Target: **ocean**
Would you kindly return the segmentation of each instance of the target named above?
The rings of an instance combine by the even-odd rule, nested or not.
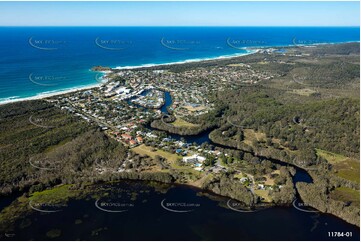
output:
[[[222,58],[253,53],[249,48],[262,47],[304,45],[360,41],[359,27],[0,27],[0,103],[42,96],[78,88],[82,88],[99,84],[99,74],[90,70],[93,66],[105,66],[122,68],[154,65],[171,63],[195,61],[213,58]]]

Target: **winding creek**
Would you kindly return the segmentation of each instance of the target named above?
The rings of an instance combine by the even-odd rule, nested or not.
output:
[[[210,129],[197,135],[181,135],[170,133],[164,130],[172,139],[179,140],[184,139],[188,143],[196,143],[200,145],[205,142],[209,143],[216,147],[219,147],[225,149],[237,150],[235,148],[215,143],[209,139],[209,134],[213,131]],[[299,167],[293,164],[291,164],[276,159],[268,158],[254,154],[255,153],[248,152],[254,156],[260,158],[261,160],[266,159],[270,160],[272,163],[279,164],[285,166],[290,166],[295,167],[296,173],[293,177],[294,183],[298,182],[302,182],[311,183],[312,179],[306,170]],[[167,109],[172,103],[172,98],[169,92],[165,92],[165,104],[161,107],[161,111],[166,114],[169,114]],[[155,129],[148,126],[149,129]]]
[[[300,210],[293,207],[273,207],[249,213],[240,212],[229,206],[230,202],[229,198],[212,194],[193,187],[181,185],[157,185],[139,181],[123,181],[113,184],[108,196],[95,198],[91,195],[81,199],[69,199],[65,206],[58,212],[44,212],[34,211],[25,217],[17,221],[15,231],[1,231],[0,236],[11,233],[11,238],[2,237],[2,239],[13,240],[46,240],[50,239],[65,240],[224,240],[310,240],[314,241],[327,240],[360,240],[359,228],[344,221],[332,215],[318,212],[309,212]],[[210,130],[195,136],[182,136],[168,133],[170,137],[179,140],[183,137],[187,142],[200,144],[207,142],[216,146],[209,138]],[[296,170],[293,182],[312,182],[312,179],[305,170],[292,165]],[[351,232],[353,236],[336,238],[330,238],[327,233],[332,231]],[[167,113],[167,108],[172,102],[170,94],[165,93],[165,105],[161,108],[162,112]],[[8,200],[0,198],[0,210],[9,204]],[[271,162],[283,165],[291,165],[274,159],[267,159]]]

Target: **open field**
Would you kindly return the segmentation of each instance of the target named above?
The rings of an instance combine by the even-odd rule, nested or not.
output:
[[[271,174],[266,174],[268,175],[264,176],[266,179],[265,183],[263,184],[273,186],[275,183],[275,179],[271,178]],[[278,174],[278,175],[280,174],[280,170],[275,170],[277,171],[272,172],[272,174]]]
[[[298,95],[309,96],[312,94],[316,93],[316,91],[308,88],[303,88],[305,89],[294,89],[291,91],[289,91],[289,93],[298,94]]]
[[[272,200],[269,195],[269,192],[266,190],[255,190],[255,194],[264,199],[263,201],[266,202],[271,202]]]
[[[349,180],[355,182],[359,184],[360,182],[360,164],[357,160],[338,154],[326,151],[320,149],[316,149],[318,155],[324,158],[331,164],[332,164],[332,169],[336,174],[338,176],[347,180]]]
[[[153,158],[157,156],[157,155],[162,157],[168,160],[168,161],[175,162],[177,159],[182,158],[181,156],[174,154],[161,150],[157,150],[153,151],[154,148],[143,144],[134,148],[132,148],[133,151],[141,155],[147,155]]]
[[[316,149],[317,155],[322,157],[327,160],[330,164],[334,165],[340,162],[342,162],[348,159],[348,158],[342,155],[338,154],[323,150],[319,149]]]
[[[235,174],[234,177],[235,178],[242,179],[240,178],[247,177],[242,173],[237,173],[239,174]]]
[[[196,107],[188,106],[183,106],[184,108],[191,112],[197,111],[201,111],[205,109],[207,107],[201,106]]]
[[[176,127],[186,128],[190,128],[199,127],[199,125],[188,122],[178,117],[177,118],[174,122],[170,123],[172,125]]]
[[[338,176],[351,181],[355,182],[359,184],[360,182],[360,163],[357,161],[353,159],[348,159],[333,165],[332,169],[335,171]]]
[[[252,141],[254,140],[261,141],[265,141],[266,137],[267,136],[263,133],[254,131],[253,129],[244,129],[244,143],[248,145],[252,146]]]
[[[361,205],[360,204],[360,200],[359,199],[360,195],[360,191],[359,191],[345,187],[338,187],[340,188],[336,188],[331,194],[331,197],[335,200],[349,202],[353,203],[351,204],[357,206]]]

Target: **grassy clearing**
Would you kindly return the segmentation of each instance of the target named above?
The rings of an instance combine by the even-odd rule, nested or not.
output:
[[[193,107],[191,106],[183,106],[184,108],[191,112],[200,111],[204,110],[205,109],[207,108],[204,106]]]
[[[332,170],[340,177],[357,183],[359,184],[360,182],[360,163],[357,161],[353,159],[347,159],[332,166]]]
[[[303,89],[292,89],[294,90],[287,92],[290,93],[295,94],[303,96],[309,96],[314,93],[316,93],[316,91],[311,89],[305,88]]]
[[[45,202],[49,203],[50,202],[54,203],[58,202],[63,201],[72,196],[76,193],[76,190],[70,190],[71,185],[62,185],[57,187],[39,192],[35,192],[31,195],[29,199],[36,202]]]
[[[350,202],[353,204],[351,205],[359,206],[360,204],[360,191],[355,190],[350,188],[344,187],[338,187],[340,188],[336,188],[331,194],[331,198],[335,200],[341,201]]]
[[[316,149],[317,155],[324,158],[331,164],[332,164],[332,169],[334,173],[338,176],[347,180],[355,182],[359,184],[360,182],[360,162],[355,159],[349,158],[345,156],[338,154],[326,151],[320,149]]]
[[[182,158],[181,156],[165,151],[157,149],[155,151],[153,150],[154,148],[150,146],[147,146],[143,144],[142,145],[132,148],[133,151],[141,155],[147,155],[153,158],[155,158],[157,155],[162,157],[168,160],[168,161],[175,162],[177,159]]]
[[[263,177],[267,178],[265,179],[267,180],[263,183],[266,185],[268,185],[273,186],[275,183],[274,179],[271,178],[270,174],[267,175]]]
[[[342,155],[334,153],[319,149],[316,149],[316,152],[318,156],[322,157],[327,160],[330,164],[335,164],[341,162],[342,162],[348,159],[348,158]]]
[[[174,122],[170,123],[172,125],[176,127],[182,127],[180,128],[184,127],[189,128],[199,127],[199,125],[198,124],[194,124],[186,121],[180,118],[177,118]]]
[[[272,200],[270,196],[269,195],[269,191],[265,190],[255,190],[255,194],[259,196],[264,202],[272,202]]]
[[[252,146],[253,139],[254,140],[260,141],[264,141],[266,140],[266,136],[265,134],[261,132],[257,132],[252,129],[244,129],[244,143],[248,145]]]
[[[143,144],[144,145],[137,146],[139,147],[132,148],[133,151],[141,155],[147,155],[153,158],[158,155],[166,159],[171,168],[174,169],[181,171],[182,173],[189,174],[196,177],[196,179],[199,179],[199,174],[200,176],[201,172],[196,170],[189,166],[182,166],[178,165],[176,161],[180,158],[180,159],[183,157],[166,151],[161,150],[157,150],[153,151],[154,148],[150,146],[147,146]],[[160,170],[163,172],[168,172],[171,170]]]
[[[237,173],[239,174],[235,174],[234,177],[235,178],[242,179],[240,178],[247,177],[242,173]]]
[[[206,175],[195,181],[187,183],[190,185],[195,186],[201,188],[203,184],[207,181],[208,181],[213,178],[213,175],[211,174],[207,174],[209,175]]]

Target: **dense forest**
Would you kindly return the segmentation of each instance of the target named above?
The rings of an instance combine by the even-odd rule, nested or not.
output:
[[[237,128],[236,132],[239,137],[242,137],[242,128],[253,129],[265,133],[268,139],[276,138],[279,139],[279,144],[290,150],[298,150],[304,153],[307,153],[317,148],[323,149],[348,156],[359,157],[359,101],[356,99],[349,99],[345,98],[325,100],[315,98],[308,100],[301,104],[287,101],[283,102],[278,96],[282,94],[277,90],[260,86],[258,87],[244,87],[238,90],[227,91],[227,95],[220,93],[217,97],[217,102],[221,102],[228,105],[228,109],[225,113],[223,123],[223,131]],[[256,147],[262,144],[253,143]]]

